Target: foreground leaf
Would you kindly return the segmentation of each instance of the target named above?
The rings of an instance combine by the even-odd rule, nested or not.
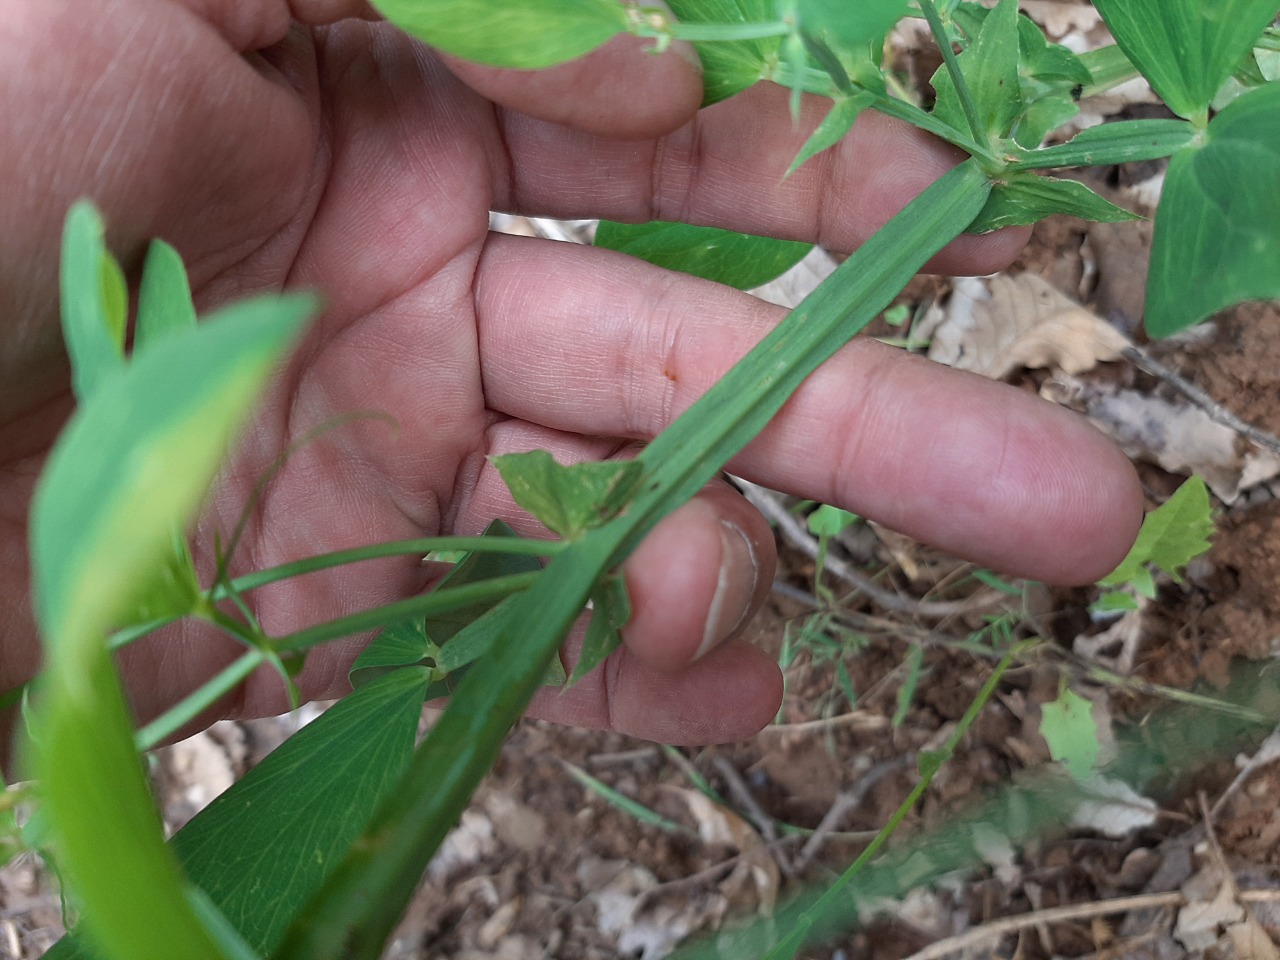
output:
[[[602,221],[596,233],[595,245],[628,254],[665,268],[678,271],[741,289],[750,289],[771,281],[799,262],[812,248],[811,244],[768,238],[714,228],[659,221],[636,225]],[[840,111],[837,124],[847,117],[850,128],[862,101],[857,107],[834,106],[831,117]],[[833,130],[832,144],[847,130]],[[855,101],[841,101],[850,106]]]
[[[501,4],[480,0],[372,0],[374,8],[397,27],[446,53],[475,62],[501,67],[535,69],[556,65],[581,56],[628,29],[627,7],[615,0],[505,0]]]
[[[295,911],[314,892],[402,771],[411,753],[428,679],[422,670],[402,670],[374,680],[352,693],[285,742],[185,826],[171,843],[188,876],[250,946],[264,954],[272,950]],[[70,960],[91,956],[85,946],[68,937],[47,954],[46,960]]]
[[[103,221],[90,203],[80,200],[69,212],[63,233],[60,279],[62,330],[72,368],[73,389],[78,399],[86,400],[108,376],[122,368],[127,308],[124,282],[118,265],[105,247]]]
[[[1238,302],[1280,297],[1280,142],[1280,84],[1270,84],[1240,97],[1215,118],[1204,135],[1204,145],[1175,154],[1170,164],[1156,217],[1146,303],[1146,327],[1151,336],[1168,336]]]
[[[1129,60],[1144,74],[1153,88],[1173,111],[1188,120],[1203,116],[1216,93],[1248,53],[1264,29],[1274,20],[1280,7],[1276,0],[1094,0],[1094,4]]]
[[[235,433],[278,359],[315,305],[310,297],[257,300],[233,307],[184,335],[171,338],[99,384],[64,431],[49,458],[33,502],[31,529],[33,592],[47,660],[38,695],[33,771],[40,783],[59,862],[83,909],[84,926],[106,957],[127,960],[143,957],[214,958],[222,954],[190,907],[177,864],[166,846],[133,742],[132,725],[105,638],[118,617],[137,602],[172,548],[172,533],[193,516]]]

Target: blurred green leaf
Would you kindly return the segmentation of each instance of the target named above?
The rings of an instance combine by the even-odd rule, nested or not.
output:
[[[1049,215],[1064,214],[1095,222],[1118,222],[1143,219],[1106,200],[1078,181],[1015,173],[1008,175],[995,184],[985,207],[966,232],[980,234],[1011,226],[1035,224]]]
[[[848,51],[882,41],[886,34],[908,11],[908,0],[861,0],[857,3],[851,3],[846,0],[795,0],[796,23],[801,32],[826,39],[833,46]]]
[[[134,346],[135,353],[148,348],[165,337],[195,327],[197,319],[186,272],[180,256],[173,247],[161,240],[153,240],[148,249],[140,286]]]
[[[107,956],[121,960],[152,956],[214,958],[222,954],[189,905],[175,860],[166,848],[133,741],[132,722],[107,648],[106,633],[139,601],[172,550],[173,531],[194,515],[235,434],[274,366],[315,306],[311,297],[258,299],[230,308],[182,336],[174,336],[94,386],[50,453],[33,501],[30,542],[36,615],[45,641],[45,660],[36,709],[38,740],[32,751],[59,863],[82,906],[85,928]]]
[[[1145,75],[1156,92],[1174,112],[1187,119],[1203,117],[1219,88],[1230,76],[1280,9],[1278,0],[1095,0],[1094,4],[1129,60]]]
[[[500,4],[479,0],[371,0],[377,11],[396,26],[441,51],[473,62],[508,68],[537,69],[569,61],[587,53],[628,29],[627,7],[615,0],[505,0]]]
[[[84,401],[96,390],[102,381],[123,367],[125,328],[127,313],[126,288],[119,266],[106,248],[101,217],[90,203],[82,200],[73,205],[67,217],[63,233],[60,284],[62,330],[72,367],[73,388],[78,399]]]
[[[820,504],[814,511],[809,514],[806,521],[809,531],[816,536],[824,536],[828,537],[837,535],[858,521],[858,515],[828,504]]]
[[[778,53],[781,37],[702,43],[695,46],[703,68],[704,106],[721,101],[751,86],[767,76]],[[689,23],[735,24],[766,23],[776,19],[773,0],[669,0],[668,5],[679,20]]]
[[[1280,141],[1280,85],[1266,85],[1238,98],[1212,120],[1200,148],[1189,148],[1174,155],[1169,165],[1156,218],[1146,299],[1146,329],[1154,337],[1168,336],[1240,301],[1280,298]]]
[[[762,237],[714,228],[659,221],[636,225],[602,221],[596,235],[595,245],[626,253],[654,264],[741,289],[750,289],[774,279],[799,262],[812,248],[811,244]]]
[[[536,450],[525,453],[501,455],[491,458],[517,504],[554,532],[567,539],[574,539],[614,517],[624,508],[643,478],[643,467],[637,460],[576,463],[569,466],[560,465],[547,451]],[[490,564],[496,562],[495,555],[477,556],[477,563]]]
[[[1096,724],[1092,715],[1092,703],[1065,687],[1056,701],[1043,705],[1040,731],[1048,746],[1053,759],[1063,764],[1077,781],[1087,780],[1097,764],[1100,750]]]

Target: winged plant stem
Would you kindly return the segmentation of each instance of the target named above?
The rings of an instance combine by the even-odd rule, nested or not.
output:
[[[1039,643],[1037,638],[1011,647],[995,667],[940,750],[928,755],[917,784],[868,845],[836,881],[791,924],[784,937],[764,956],[763,960],[790,960],[822,923],[836,911],[846,912],[850,906],[842,898],[849,885],[877,854],[927,790],[939,768],[953,756],[954,752],[990,699],[1006,672],[1022,653]]]
[[[376,960],[432,855],[497,757],[503,739],[540,685],[546,667],[582,609],[596,580],[619,563],[657,521],[688,499],[765,426],[806,377],[872,320],[934,254],[965,229],[985,204],[991,184],[972,159],[943,176],[866,243],[754,349],[641,454],[649,479],[626,513],[587,534],[553,559],[534,585],[511,606],[500,643],[466,674],[447,708],[413,758],[404,777],[319,892],[295,919],[272,960]]]

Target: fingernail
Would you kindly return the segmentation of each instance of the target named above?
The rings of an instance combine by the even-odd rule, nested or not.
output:
[[[702,642],[694,658],[698,659],[735,632],[747,619],[759,576],[759,567],[753,546],[746,536],[737,526],[723,520],[719,522],[722,554],[715,594],[712,600]]]

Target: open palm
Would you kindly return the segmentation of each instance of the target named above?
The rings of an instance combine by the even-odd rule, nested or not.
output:
[[[575,65],[524,75],[445,62],[384,24],[344,18],[362,5],[340,0],[17,0],[0,31],[0,170],[11,185],[0,198],[0,515],[10,530],[0,545],[0,609],[6,686],[29,677],[39,656],[29,605],[24,522],[35,474],[71,404],[56,320],[57,237],[63,213],[76,196],[89,196],[105,211],[112,248],[135,268],[148,238],[163,235],[186,257],[202,310],[249,293],[300,287],[322,290],[327,307],[273,387],[197,532],[196,554],[208,565],[216,531],[227,533],[262,472],[297,438],[338,415],[377,409],[395,421],[357,420],[301,447],[269,485],[232,566],[239,571],[376,541],[480,529],[495,516],[532,532],[485,458],[541,446],[566,461],[615,456],[660,431],[781,318],[781,311],[738,293],[598,250],[488,233],[490,208],[544,216],[679,219],[853,248],[956,159],[948,149],[877,115],[864,115],[851,137],[784,183],[780,177],[817,115],[793,126],[778,91],[761,88],[694,116],[702,92],[696,66],[678,52],[655,58],[634,41],[617,41]],[[757,481],[837,504],[995,568],[1047,580],[1084,582],[1106,572],[1124,552],[1140,518],[1140,495],[1127,462],[1087,425],[1026,395],[868,343],[857,343],[813,376],[732,468]],[[655,530],[626,566],[636,612],[622,651],[570,693],[537,701],[540,715],[673,742],[746,736],[774,714],[780,687],[775,664],[731,635],[770,583],[774,549],[767,525],[726,486],[714,485]],[[429,574],[410,558],[372,562],[264,588],[252,597],[265,630],[276,634],[423,590]],[[206,678],[238,652],[235,644],[194,625],[136,646],[125,661],[137,712],[148,716]],[[955,244],[935,266],[955,273],[995,270],[1017,252],[1022,236],[1002,234]],[[339,696],[353,647],[315,651],[302,680],[309,696]],[[227,712],[258,715],[284,706],[280,680],[266,672],[252,678]]]

